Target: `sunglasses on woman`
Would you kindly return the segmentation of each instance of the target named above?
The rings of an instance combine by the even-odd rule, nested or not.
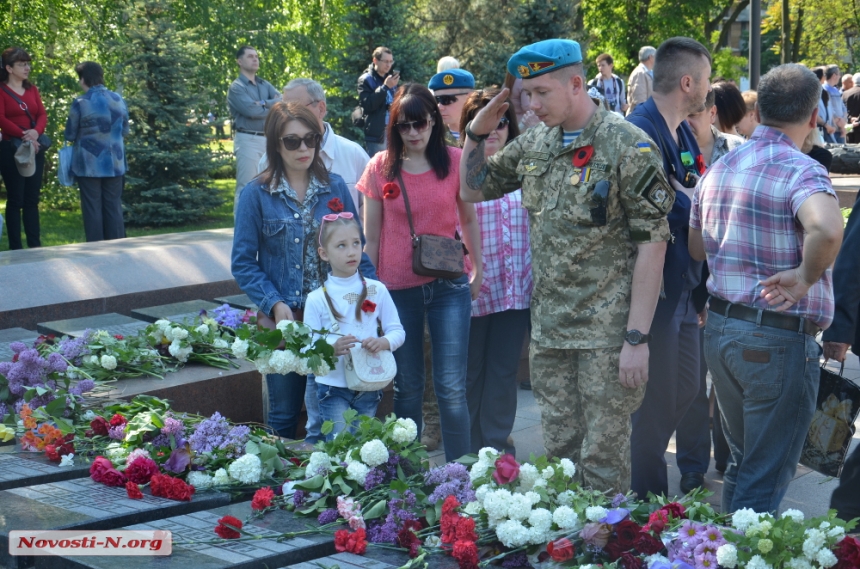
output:
[[[463,94],[458,94],[456,95],[446,95],[436,96],[435,99],[438,105],[446,106],[453,104],[457,101],[460,96],[463,96]]]
[[[420,133],[426,130],[432,123],[432,121],[427,119],[414,121],[397,123],[395,125],[401,134],[407,134],[414,128],[416,132]]]
[[[314,133],[309,133],[302,138],[295,135],[291,135],[285,136],[281,139],[285,148],[289,151],[294,151],[300,148],[302,142],[304,142],[305,146],[309,149],[317,148],[321,140],[321,135]]]

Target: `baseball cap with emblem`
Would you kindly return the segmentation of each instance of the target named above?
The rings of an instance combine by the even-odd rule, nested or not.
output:
[[[557,39],[552,39],[539,42],[523,47],[510,58],[507,64],[507,69],[514,77],[526,79],[531,78],[582,62],[582,55],[579,43],[571,40]]]
[[[463,69],[451,69],[449,70],[435,74],[430,80],[428,84],[428,88],[433,91],[448,89],[475,89],[475,78],[471,73]]]

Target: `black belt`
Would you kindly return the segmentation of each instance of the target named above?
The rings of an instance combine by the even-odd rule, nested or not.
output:
[[[762,310],[729,302],[712,296],[709,301],[709,309],[726,317],[759,324],[763,326],[794,331],[802,331],[811,336],[816,336],[821,328],[805,318],[779,313],[769,310]]]
[[[259,136],[265,136],[265,132],[247,130],[245,129],[237,128],[236,130],[237,132],[242,133]]]

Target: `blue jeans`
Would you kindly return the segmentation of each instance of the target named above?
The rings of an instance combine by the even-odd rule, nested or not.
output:
[[[728,318],[710,310],[705,333],[705,355],[716,389],[725,435],[733,458],[725,474],[722,498],[722,511],[728,513],[743,508],[750,508],[757,512],[776,513],[794,475],[815,408],[817,398],[821,349],[813,337],[800,332],[760,326],[754,323]]]
[[[379,403],[383,394],[383,390],[373,391],[356,391],[346,388],[316,383],[316,392],[321,423],[325,421],[331,421],[335,424],[333,430],[323,438],[329,441],[347,427],[342,414],[349,409],[357,411],[359,415],[374,417]]]
[[[410,418],[419,426],[419,440],[421,435],[422,415],[422,403],[425,379],[424,370],[423,335],[426,316],[431,339],[433,383],[439,405],[442,436],[447,461],[452,461],[470,452],[470,423],[466,397],[466,381],[471,311],[471,300],[468,279],[465,275],[455,280],[437,279],[425,285],[390,292],[406,334],[405,342],[394,354],[398,369],[395,378],[394,410],[397,417]]]
[[[306,377],[293,373],[285,375],[277,374],[270,374],[266,375],[269,402],[268,423],[278,436],[295,439],[299,416],[305,396],[307,381]]]
[[[305,441],[312,444],[323,440],[321,433],[322,419],[320,415],[319,400],[317,392],[317,383],[313,374],[309,374],[306,379],[305,402],[305,406],[307,414],[306,433]]]

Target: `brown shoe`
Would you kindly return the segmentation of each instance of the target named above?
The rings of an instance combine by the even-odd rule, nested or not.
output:
[[[437,450],[441,441],[441,434],[438,430],[432,429],[426,429],[422,434],[421,440],[421,444],[425,447],[427,451],[433,451]]]

